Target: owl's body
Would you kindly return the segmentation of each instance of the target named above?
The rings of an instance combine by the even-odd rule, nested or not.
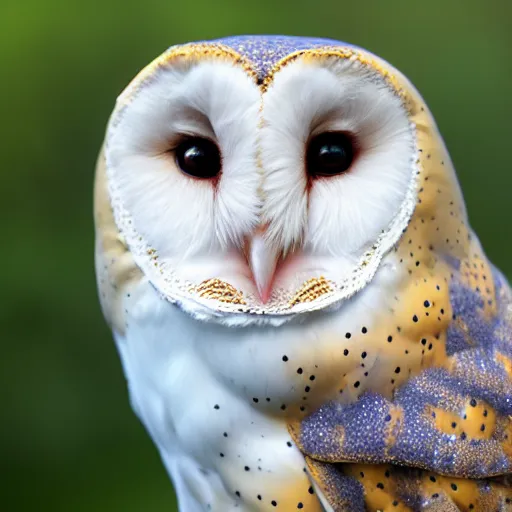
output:
[[[113,329],[129,387],[132,406],[154,440],[173,481],[182,511],[289,510],[505,510],[512,495],[503,476],[512,472],[511,416],[512,412],[512,301],[508,284],[488,262],[469,225],[452,164],[432,118],[418,93],[398,71],[368,52],[333,41],[255,36],[172,48],[142,72],[119,99],[98,164],[96,189],[97,271],[103,310]],[[196,153],[211,155],[200,173],[190,156]],[[222,157],[205,145],[204,140],[216,140]],[[405,474],[399,466],[419,469]]]

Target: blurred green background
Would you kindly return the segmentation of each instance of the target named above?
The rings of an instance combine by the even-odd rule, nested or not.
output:
[[[321,36],[345,40],[368,48],[396,65],[417,85],[435,114],[459,173],[473,224],[492,260],[512,278],[511,200],[512,180],[511,162],[512,4],[509,0],[354,1],[346,0],[227,2],[147,0],[143,2],[46,0],[0,0],[0,59],[1,64],[0,99],[2,152],[0,182],[4,240],[1,255],[2,280],[0,384],[4,394],[0,432],[0,511],[174,511],[173,491],[153,445],[130,410],[121,369],[111,337],[98,309],[93,268],[93,233],[91,203],[94,164],[106,121],[117,95],[139,69],[172,44],[242,33],[275,33]]]

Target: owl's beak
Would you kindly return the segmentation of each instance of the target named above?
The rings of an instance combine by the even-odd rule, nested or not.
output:
[[[269,245],[264,236],[264,229],[257,231],[250,240],[247,255],[249,264],[252,274],[260,299],[263,304],[267,303],[271,294],[273,281],[279,256],[278,252]]]

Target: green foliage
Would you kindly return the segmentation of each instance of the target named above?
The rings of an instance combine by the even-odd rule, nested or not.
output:
[[[0,184],[4,239],[1,261],[3,272],[0,320],[4,350],[0,365],[0,386],[6,393],[0,426],[2,510],[103,511],[174,511],[174,496],[155,448],[129,408],[123,376],[109,332],[102,319],[97,302],[93,266],[92,185],[95,160],[107,119],[116,97],[136,72],[171,44],[241,33],[277,33],[322,36],[349,41],[370,49],[396,65],[413,80],[433,110],[457,168],[473,223],[491,259],[512,277],[511,204],[512,175],[508,155],[510,140],[512,61],[511,4],[509,0],[355,1],[343,0],[234,2],[148,0],[144,2],[73,2],[69,0],[2,0],[0,5],[2,78],[0,82],[2,161]]]

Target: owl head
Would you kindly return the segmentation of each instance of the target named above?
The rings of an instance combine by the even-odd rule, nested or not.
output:
[[[431,115],[414,87],[392,66],[364,50],[337,41],[269,36],[249,36],[171,47],[141,72],[119,97],[109,123],[99,169],[100,186],[107,195],[117,240],[161,296],[199,317],[234,323],[251,319],[278,321],[315,310],[334,308],[369,284],[381,265],[394,265],[388,255],[397,251],[413,218],[423,223],[425,244],[455,255],[460,248],[446,241],[446,232],[454,230],[448,211],[457,209],[457,226],[465,223],[465,211],[451,164]],[[435,190],[443,190],[442,202]]]

